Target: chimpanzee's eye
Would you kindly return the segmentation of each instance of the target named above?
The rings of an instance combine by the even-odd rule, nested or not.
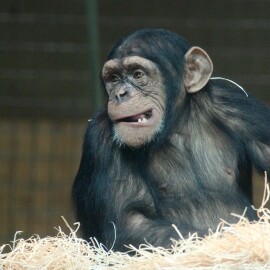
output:
[[[143,77],[144,75],[144,74],[141,70],[137,70],[133,73],[133,77],[136,79],[139,79]]]
[[[110,75],[109,80],[110,82],[115,83],[119,82],[120,80],[120,79],[119,75],[115,74],[111,74],[113,75]]]

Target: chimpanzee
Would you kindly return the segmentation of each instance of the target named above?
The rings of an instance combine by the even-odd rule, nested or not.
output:
[[[102,81],[108,97],[105,107],[92,118],[89,122],[85,137],[81,162],[73,187],[72,195],[76,213],[84,239],[94,237],[109,248],[113,245],[114,250],[125,251],[125,245],[131,244],[137,247],[146,242],[156,246],[171,247],[171,239],[179,239],[179,235],[171,224],[175,224],[184,237],[195,232],[202,236],[208,233],[209,229],[215,229],[222,219],[232,223],[239,220],[230,214],[244,214],[250,220],[256,220],[256,213],[251,204],[252,188],[252,166],[260,172],[270,171],[270,109],[244,92],[237,84],[229,80],[220,78],[212,78],[213,64],[207,53],[199,47],[191,47],[187,41],[173,32],[163,29],[141,29],[119,40],[112,49],[102,70]]]

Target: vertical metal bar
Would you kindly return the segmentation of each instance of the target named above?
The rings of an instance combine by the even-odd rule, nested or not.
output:
[[[10,138],[10,145],[9,149],[10,149],[9,163],[8,168],[9,166],[8,179],[8,187],[7,191],[9,200],[7,210],[7,222],[8,226],[6,229],[7,239],[4,239],[9,241],[14,235],[17,230],[16,225],[16,214],[17,216],[16,210],[18,203],[18,190],[17,192],[18,185],[16,177],[17,169],[17,165],[19,157],[18,149],[19,149],[20,126],[18,121],[10,121],[9,125],[9,130],[7,136],[11,137]]]
[[[87,16],[88,34],[88,38],[90,50],[90,62],[91,80],[91,84],[90,89],[92,92],[92,100],[91,102],[92,106],[92,110],[95,111],[101,107],[103,103],[103,93],[101,90],[100,80],[99,75],[100,71],[99,56],[100,58],[99,51],[99,42],[98,19],[98,0],[86,0],[87,8]]]

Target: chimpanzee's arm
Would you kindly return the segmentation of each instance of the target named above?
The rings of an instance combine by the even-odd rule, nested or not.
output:
[[[248,157],[257,170],[262,174],[264,170],[270,172],[270,108],[250,95],[248,96],[239,88],[230,83],[219,81],[214,83],[219,87],[214,90],[217,103],[216,111],[225,122],[227,125],[243,144]]]
[[[102,191],[104,182],[100,181],[99,190],[95,190],[98,182],[105,178],[98,172],[107,172],[105,170],[110,158],[110,145],[108,145],[109,129],[108,125],[109,125],[106,111],[104,110],[103,112],[99,113],[90,120],[89,120],[84,140],[81,159],[79,169],[72,188],[72,198],[77,220],[80,222],[81,230],[84,238],[88,240],[93,236],[98,238],[102,233],[102,229],[100,225],[101,222],[104,218],[104,211],[98,202],[103,195]]]
[[[168,248],[172,247],[172,239],[178,240],[180,237],[177,232],[172,225],[172,224],[163,220],[159,219],[148,218],[141,213],[137,212],[130,212],[129,214],[120,216],[121,221],[127,220],[122,226],[118,223],[114,224],[115,228],[112,224],[108,224],[110,227],[104,233],[108,233],[106,239],[106,244],[109,249],[114,242],[114,250],[120,250],[124,251],[126,250],[125,246],[131,245],[137,247],[138,247],[142,244],[146,244],[148,243],[154,246],[160,246]],[[186,226],[189,228],[185,231],[181,226],[181,232],[185,237],[190,231],[191,227]]]
[[[246,141],[246,145],[247,153],[252,163],[258,171],[258,172],[262,173],[266,170],[270,174],[270,109],[258,101],[252,99],[250,102],[251,104],[251,109],[249,112],[249,118],[246,122],[246,131],[248,136]]]

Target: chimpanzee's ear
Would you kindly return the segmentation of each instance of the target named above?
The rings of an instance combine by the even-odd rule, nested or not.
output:
[[[185,66],[184,85],[186,89],[187,92],[192,93],[196,92],[202,89],[206,84],[210,78],[213,70],[213,65],[211,60],[207,53],[202,49],[198,47],[191,47],[185,55]]]

